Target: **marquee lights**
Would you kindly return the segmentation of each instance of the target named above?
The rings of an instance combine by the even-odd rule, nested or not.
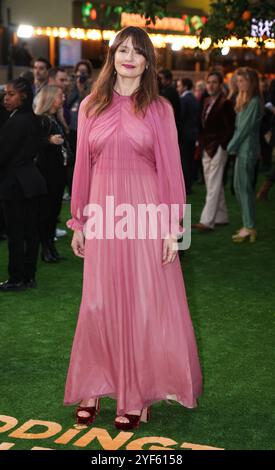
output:
[[[113,41],[117,32],[110,30],[88,29],[77,28],[51,27],[36,27],[28,26],[20,25],[17,31],[18,37],[24,37],[20,35],[25,33],[26,37],[38,37],[45,36],[64,39],[71,39],[99,41],[103,39],[108,42]],[[180,50],[184,48],[194,49],[198,47],[203,50],[207,50],[211,44],[211,38],[205,38],[201,44],[197,36],[186,35],[166,34],[149,34],[150,37],[153,43],[155,48],[164,48],[170,43],[172,50]],[[257,44],[256,38],[247,38],[247,46],[242,45],[242,40],[233,37],[228,40],[223,41],[218,44],[218,47],[245,47],[254,48],[258,47]],[[265,47],[268,49],[275,49],[275,41],[271,38],[265,39]]]
[[[30,38],[33,36],[34,30],[33,26],[27,25],[20,25],[17,30],[17,36],[20,38]]]

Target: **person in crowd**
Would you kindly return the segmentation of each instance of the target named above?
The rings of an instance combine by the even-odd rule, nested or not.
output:
[[[57,67],[53,67],[49,70],[48,75],[49,76],[48,83],[50,85],[55,85],[61,88],[64,94],[66,95],[68,89],[69,83],[69,77],[67,72],[65,68],[58,66]]]
[[[190,194],[192,189],[192,183],[194,171],[194,159],[196,144],[198,138],[199,110],[199,103],[192,93],[193,83],[189,78],[184,78],[177,81],[177,89],[180,95],[181,115],[181,126],[182,130],[181,145],[180,144],[182,164],[187,194]]]
[[[228,86],[229,88],[228,98],[232,103],[235,108],[238,92],[237,75],[234,73],[233,73],[230,78]]]
[[[70,112],[70,140],[71,148],[74,155],[76,151],[77,133],[77,123],[79,108],[80,104],[85,97],[89,94],[91,90],[93,69],[92,65],[89,61],[85,60],[80,60],[76,65],[74,69],[74,80],[72,88],[70,93],[68,97],[68,105]]]
[[[234,195],[234,174],[235,160],[236,156],[234,155],[228,155],[228,157],[226,165],[224,171],[224,175],[223,179],[224,187],[227,183],[229,178],[230,190],[232,195]],[[234,108],[235,108],[236,103],[236,99],[238,94],[237,77],[235,73],[233,73],[230,77],[228,84],[229,92],[227,97],[231,102]]]
[[[269,124],[268,129],[264,137],[271,148],[271,153],[275,152],[274,151],[275,145],[275,80],[272,80],[270,86],[270,100],[265,105],[265,111],[269,116]],[[270,189],[273,185],[275,181],[275,168],[274,166],[267,178],[263,183],[260,188],[257,194],[257,199],[262,200],[266,200]]]
[[[4,91],[2,92],[1,90],[0,95],[0,129],[4,124],[7,120],[9,116],[8,112],[4,106]],[[0,241],[2,240],[6,240],[5,229],[5,222],[3,208],[0,200]]]
[[[100,397],[109,396],[117,400],[115,426],[124,431],[137,428],[142,420],[149,420],[149,406],[156,401],[172,399],[189,408],[194,407],[203,387],[194,333],[189,314],[179,257],[177,252],[178,220],[169,229],[169,223],[160,224],[155,218],[156,237],[140,236],[134,227],[132,217],[128,228],[135,233],[123,236],[124,230],[118,223],[113,237],[107,233],[93,237],[90,231],[95,206],[101,208],[110,230],[113,222],[107,206],[107,195],[113,197],[117,208],[131,205],[136,216],[139,204],[166,204],[169,210],[171,203],[184,205],[185,193],[174,115],[170,103],[158,95],[155,51],[149,37],[143,29],[130,26],[119,32],[109,49],[106,62],[90,95],[80,105],[77,154],[71,205],[72,218],[67,225],[74,230],[72,245],[75,255],[84,258],[84,275],[83,294],[67,379],[64,401],[66,405],[79,403],[76,413],[77,426],[91,425],[98,414]]]
[[[200,135],[196,143],[195,150],[194,160],[193,177],[193,181],[197,181],[199,183],[204,183],[203,169],[202,164],[203,149],[201,140]],[[200,128],[201,117],[204,105],[204,100],[209,96],[206,89],[206,82],[203,80],[199,80],[195,83],[194,92],[194,97],[198,100],[199,106],[199,123],[198,127]]]
[[[55,246],[55,236],[58,216],[60,212],[66,179],[66,171],[70,156],[70,149],[66,131],[67,127],[63,115],[63,92],[61,88],[55,85],[46,85],[41,91],[38,96],[35,110],[36,114],[42,116],[42,120],[44,132],[44,145],[37,159],[37,165],[45,179],[47,184],[47,194],[44,198],[43,208],[40,223],[41,256],[42,260],[48,263],[52,263],[62,259]]]
[[[38,94],[44,86],[46,86],[48,82],[49,72],[51,65],[47,59],[40,57],[35,60],[34,65],[34,91],[35,99]]]
[[[34,88],[34,74],[32,70],[27,70],[23,72],[20,74],[20,78],[21,77],[27,80],[30,84],[33,90]]]
[[[0,92],[0,128],[2,127],[9,117],[9,114],[6,108],[5,107],[4,102],[5,92],[3,89],[3,92]]]
[[[13,59],[14,65],[19,66],[30,67],[32,66],[33,58],[31,53],[28,48],[28,44],[25,42],[18,42],[20,43],[14,46],[12,56],[13,54]]]
[[[269,101],[269,80],[267,76],[263,75],[259,77],[259,84],[260,92],[264,102],[265,103]]]
[[[209,96],[205,101],[202,116],[201,127],[201,138],[204,150],[203,159],[203,166],[206,189],[206,201],[200,218],[200,222],[192,226],[201,231],[205,232],[213,230],[216,225],[228,224],[228,213],[225,198],[223,184],[223,174],[227,159],[227,153],[226,148],[234,130],[234,125],[235,115],[232,104],[222,93],[222,88],[223,78],[220,72],[213,71],[208,74],[207,81],[207,89]]]
[[[203,80],[198,80],[195,84],[194,91],[194,95],[196,99],[200,102],[204,100],[208,95],[206,87],[206,82]]]
[[[268,177],[261,186],[257,194],[257,199],[260,200],[267,200],[269,191],[274,184],[275,182],[275,166],[274,166]]]
[[[49,71],[49,75],[48,84],[51,85],[55,85],[61,88],[63,92],[64,96],[63,105],[63,114],[66,122],[69,127],[70,123],[70,112],[67,101],[68,97],[69,77],[67,72],[65,68],[61,67],[52,67]]]
[[[182,133],[181,122],[181,109],[179,97],[178,93],[173,83],[173,76],[171,71],[167,69],[161,69],[158,73],[159,87],[159,91],[161,96],[165,97],[171,104],[174,110],[174,114],[178,135],[178,141],[181,142]]]
[[[272,145],[270,137],[274,113],[273,115],[272,110],[272,98],[274,102],[274,98],[271,97],[272,89],[272,81],[269,88],[268,80],[264,75],[260,79],[260,91],[263,98],[264,104],[263,112],[260,129],[260,142],[261,152],[260,167],[263,172],[268,172],[271,170],[272,162]]]
[[[255,197],[253,184],[255,176],[255,166],[260,154],[260,143],[259,138],[262,113],[258,73],[254,69],[247,67],[242,67],[236,70],[239,93],[237,97],[235,109],[237,113],[235,131],[233,136],[228,145],[227,149],[230,154],[236,154],[236,160],[234,178],[234,189],[241,208],[243,224],[243,227],[234,234],[232,238],[234,242],[239,243],[248,240],[253,243],[256,239],[255,218]]]
[[[86,60],[80,60],[76,65],[74,69],[74,80],[73,85],[68,97],[67,103],[70,113],[70,132],[69,136],[70,142],[70,146],[72,153],[72,158],[70,166],[68,169],[68,176],[67,181],[68,191],[69,197],[71,194],[72,186],[72,182],[74,167],[76,151],[77,137],[77,124],[79,108],[80,104],[85,97],[90,93],[92,84],[93,72],[93,68],[91,62]]]
[[[61,67],[54,67],[49,70],[49,85],[54,85],[59,86],[62,90],[64,95],[63,104],[63,113],[66,124],[69,126],[71,121],[70,110],[68,106],[68,97],[69,77],[67,72],[65,68]],[[70,160],[66,168],[67,172],[66,177],[66,185],[69,191],[70,192],[64,193],[63,198],[65,200],[70,200],[70,195],[71,191],[73,168],[74,158],[70,158]],[[56,228],[56,237],[60,238],[66,235],[67,231],[63,229]],[[70,139],[70,133],[69,135],[69,141]]]
[[[32,111],[33,95],[31,85],[24,78],[20,77],[9,82],[6,86],[4,102],[7,111],[11,114],[0,130],[0,198],[2,202],[5,220],[5,228],[8,239],[9,260],[8,267],[9,278],[0,284],[0,292],[20,291],[29,287],[36,287],[36,271],[39,246],[38,226],[39,206],[39,198],[46,193],[46,183],[35,165],[34,160],[40,148],[42,137],[40,123]]]

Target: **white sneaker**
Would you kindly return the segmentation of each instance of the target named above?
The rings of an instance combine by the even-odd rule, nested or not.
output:
[[[63,198],[64,201],[70,201],[71,197],[70,197],[69,193],[65,192],[67,193],[64,193]]]
[[[65,236],[67,235],[67,231],[62,229],[57,228],[56,231],[55,236],[56,234],[56,238],[60,238]]]

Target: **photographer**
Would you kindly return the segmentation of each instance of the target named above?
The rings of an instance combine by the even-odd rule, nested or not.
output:
[[[69,123],[70,131],[69,138],[70,146],[72,153],[72,160],[68,169],[67,185],[68,185],[69,194],[71,194],[73,172],[76,152],[77,134],[77,128],[78,114],[79,108],[81,101],[91,92],[92,72],[93,70],[90,61],[82,60],[76,64],[74,71],[74,80],[72,88],[67,100],[67,106],[69,110],[70,114],[70,125]]]
[[[67,102],[70,112],[70,142],[72,151],[75,155],[76,147],[77,123],[79,107],[82,100],[90,93],[91,89],[92,70],[92,66],[90,62],[85,60],[82,60],[76,64],[74,71],[74,83],[70,94]]]

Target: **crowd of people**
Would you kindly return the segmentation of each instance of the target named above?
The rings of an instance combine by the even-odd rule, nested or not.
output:
[[[37,259],[40,245],[41,259],[49,264],[63,260],[55,245],[56,237],[64,235],[66,231],[57,228],[63,199],[70,200],[77,142],[77,122],[80,103],[92,91],[93,71],[90,61],[82,60],[76,64],[72,75],[63,67],[52,67],[48,60],[40,57],[35,60],[33,69],[25,72],[18,78],[7,83],[0,104],[0,197],[2,202],[0,212],[0,238],[8,240],[9,254],[8,279],[0,285],[2,291],[18,291],[37,284],[35,278]],[[259,170],[270,172],[257,194],[258,199],[265,199],[275,179],[275,173],[271,169],[275,138],[274,124],[275,106],[275,79],[269,83],[265,77],[259,77],[255,70],[244,67],[237,70],[225,84],[221,71],[211,70],[205,80],[199,80],[194,84],[190,78],[182,78],[174,82],[171,70],[160,69],[157,76],[159,91],[172,105],[177,129],[181,160],[187,194],[191,194],[193,184],[197,181],[206,183],[206,198],[199,222],[193,224],[193,228],[205,232],[210,232],[218,225],[228,224],[229,219],[224,192],[224,185],[229,169],[234,171],[234,181],[231,188],[240,204],[244,226],[232,237],[234,242],[255,241],[257,237],[255,215],[255,187]]]
[[[256,239],[255,190],[259,169],[270,173],[256,195],[260,199],[265,199],[275,179],[274,169],[272,170],[272,157],[274,153],[275,137],[275,79],[269,83],[265,77],[260,77],[257,71],[249,67],[241,67],[234,72],[229,82],[225,83],[221,72],[214,70],[209,72],[205,82],[201,81],[194,85],[189,78],[179,79],[176,85],[179,97],[175,91],[172,74],[170,70],[160,70],[159,75],[161,94],[167,98],[173,106],[178,132],[178,138],[187,193],[191,194],[193,182],[198,180],[200,171],[206,187],[206,200],[198,223],[194,223],[192,227],[203,232],[210,232],[218,225],[229,224],[229,219],[224,192],[224,184],[230,167],[234,172],[232,188],[240,205],[243,225],[232,237],[233,242],[239,243],[248,240],[253,243]]]
[[[17,291],[36,286],[36,268],[40,245],[41,258],[44,262],[55,263],[63,259],[55,245],[56,238],[67,233],[57,228],[65,187],[68,200],[70,196],[76,148],[77,121],[78,111],[81,102],[91,91],[92,67],[89,61],[83,60],[76,64],[72,78],[63,67],[52,67],[46,58],[38,58],[34,63],[33,71],[24,72],[20,77],[7,83],[1,99],[0,130],[1,153],[0,158],[0,197],[1,201],[0,218],[0,239],[7,239],[9,252],[8,279],[0,284],[0,291]]]

